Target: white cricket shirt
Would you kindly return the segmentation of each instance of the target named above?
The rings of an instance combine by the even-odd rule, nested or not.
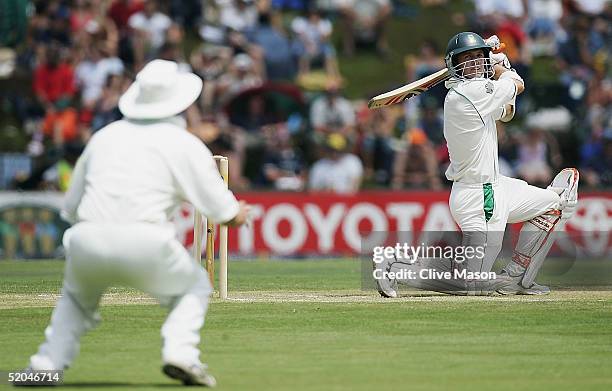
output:
[[[446,82],[446,86],[449,90],[446,96],[444,106],[444,134],[448,147],[450,159],[450,164],[446,172],[446,177],[450,180],[470,184],[495,183],[499,175],[497,130],[495,121],[500,119],[503,115],[505,105],[512,102],[517,92],[515,83],[510,79],[493,80],[479,78],[467,80],[460,80],[452,79]]]
[[[184,120],[178,116],[156,121],[141,121],[121,120],[108,125],[93,136],[76,165],[67,194],[62,215],[70,222],[86,221],[119,223],[136,222],[167,223],[176,209],[184,201],[191,203],[196,209],[216,222],[225,222],[235,217],[239,209],[238,203],[232,192],[226,188],[209,149],[196,137],[186,130]]]

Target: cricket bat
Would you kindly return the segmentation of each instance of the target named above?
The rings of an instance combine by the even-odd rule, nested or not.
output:
[[[368,103],[368,109],[375,109],[400,103],[412,97],[425,92],[439,83],[449,78],[450,74],[448,69],[444,68],[430,75],[406,85],[385,93],[373,97]],[[498,43],[493,50],[496,53],[503,51],[505,48],[505,43]]]
[[[448,69],[445,68],[430,75],[406,85],[385,93],[373,97],[368,103],[368,108],[374,109],[400,103],[412,97],[420,94],[428,90],[439,83],[449,78],[450,74]]]

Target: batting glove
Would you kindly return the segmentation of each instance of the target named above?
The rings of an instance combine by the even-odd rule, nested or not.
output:
[[[495,35],[494,35],[490,37],[486,39],[485,38],[485,43],[489,46],[494,50],[498,50],[500,48],[501,44],[501,42],[499,38]]]
[[[510,62],[505,53],[496,53],[490,52],[490,56],[491,64],[494,65],[499,64],[506,68],[507,69],[512,69]]]

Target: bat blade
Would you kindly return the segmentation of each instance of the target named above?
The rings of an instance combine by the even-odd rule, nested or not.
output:
[[[368,106],[370,109],[374,109],[400,103],[412,97],[420,94],[428,90],[435,85],[447,79],[450,75],[448,69],[443,69],[423,78],[404,86],[388,92],[375,96],[368,102]]]
[[[379,95],[372,98],[368,103],[368,108],[375,109],[400,103],[412,97],[425,92],[437,84],[449,78],[450,74],[447,68],[445,68],[430,75],[399,88]],[[492,49],[494,53],[499,53],[505,51],[506,46],[505,43],[499,43],[497,47],[493,47]]]

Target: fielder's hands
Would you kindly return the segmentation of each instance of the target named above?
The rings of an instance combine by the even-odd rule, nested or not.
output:
[[[249,214],[252,208],[252,206],[248,204],[244,201],[239,201],[239,210],[236,216],[231,220],[226,223],[226,225],[234,227],[240,226],[244,224],[249,222],[250,218]]]

